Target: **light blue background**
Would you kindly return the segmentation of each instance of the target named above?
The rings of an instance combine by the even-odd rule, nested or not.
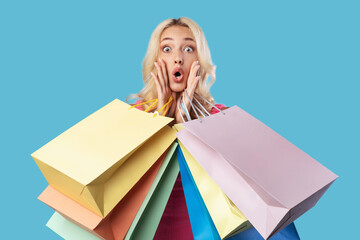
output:
[[[125,3],[118,1],[15,1],[2,0],[0,4],[0,39],[1,169],[1,238],[12,239],[59,239],[45,225],[53,211],[36,198],[48,184],[45,180],[30,154],[79,121],[116,98],[124,100],[128,94],[137,92],[142,88],[141,65],[151,33],[158,23],[168,18],[187,16],[195,20],[203,28],[211,50],[213,61],[217,68],[217,80],[211,91],[215,100],[228,106],[237,105],[259,119],[340,176],[316,206],[295,222],[302,239],[358,239],[359,217],[359,124],[360,8],[359,1],[233,1],[233,3],[209,1],[156,1]]]

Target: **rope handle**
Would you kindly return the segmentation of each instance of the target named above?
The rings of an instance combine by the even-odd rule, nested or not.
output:
[[[144,110],[145,112],[149,112],[153,110],[157,105],[158,101],[158,99],[152,99],[154,100],[145,101],[147,102],[142,102],[138,104],[132,105],[129,109],[135,108],[135,107],[144,105],[145,104],[153,102],[149,107]],[[155,116],[160,114],[158,113],[161,112],[165,107],[165,110],[162,116],[165,116],[169,109],[171,101],[172,103],[173,98],[171,95],[169,99],[167,102],[162,108],[157,111],[153,112],[155,118]]]

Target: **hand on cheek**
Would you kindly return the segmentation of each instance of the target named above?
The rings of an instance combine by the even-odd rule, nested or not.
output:
[[[196,88],[197,84],[200,79],[200,75],[199,77],[198,74],[197,74],[200,68],[200,65],[198,61],[194,61],[191,66],[190,71],[190,73],[187,82],[187,89],[192,89]]]
[[[198,61],[194,61],[191,67],[189,76],[187,82],[187,87],[184,91],[186,90],[189,97],[189,98],[184,94],[183,95],[185,106],[186,106],[189,111],[190,109],[190,104],[189,99],[190,97],[190,101],[192,101],[194,93],[197,87],[198,83],[200,79],[200,76],[197,74],[200,68]]]
[[[167,73],[166,66],[165,62],[161,59],[159,58],[158,62],[154,63],[157,70],[157,74],[151,72],[151,74],[154,79],[157,91],[158,99],[158,101],[157,110],[161,109],[168,100],[172,94],[172,92],[169,86],[168,74]]]
[[[172,95],[173,96],[173,100],[171,108],[167,115],[167,116],[175,118],[177,123],[183,122],[180,113],[177,108],[177,105],[181,95],[183,100],[185,106],[190,113],[191,106],[190,101],[192,101],[194,93],[197,87],[197,85],[201,77],[197,74],[200,68],[198,61],[193,62],[190,68],[189,75],[187,81],[187,85],[186,89],[189,99],[184,92],[185,90],[179,94],[179,93],[172,91],[169,85],[169,81],[165,61],[159,58],[158,62],[155,62],[155,66],[157,70],[157,74],[151,72],[151,74],[154,79],[158,95],[158,103],[157,110],[164,106],[164,105]]]
[[[197,74],[200,68],[199,62],[195,60],[191,66],[189,76],[187,80],[187,88],[183,91],[186,91],[188,96],[188,98],[184,92],[181,94],[185,106],[188,110],[190,113],[191,105],[190,103],[193,99],[194,93],[197,87],[199,81],[201,77]],[[180,114],[182,114],[177,110],[176,109],[175,116],[177,122],[181,122],[181,118]],[[180,98],[176,100],[179,101]]]

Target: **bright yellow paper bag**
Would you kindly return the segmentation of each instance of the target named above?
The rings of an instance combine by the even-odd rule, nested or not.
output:
[[[175,140],[175,130],[166,125],[174,119],[144,112],[134,108],[130,109],[130,105],[116,99],[69,129],[32,154],[35,161],[51,186],[100,216],[105,217],[147,171]]]
[[[225,194],[211,178],[179,140],[178,141],[181,149],[184,155],[184,157],[199,191],[204,202],[212,219],[219,234],[222,240],[224,239],[246,230],[252,227],[252,226],[245,216],[242,213],[231,201]],[[183,125],[177,124],[173,127],[176,131],[180,131],[183,129]]]

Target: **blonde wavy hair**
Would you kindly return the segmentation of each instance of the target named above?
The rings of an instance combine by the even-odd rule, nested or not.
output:
[[[150,73],[152,72],[157,73],[154,63],[158,57],[160,45],[160,37],[164,30],[173,26],[181,26],[188,27],[194,35],[197,47],[198,58],[200,66],[200,74],[201,78],[195,91],[200,95],[213,104],[214,104],[214,100],[210,93],[210,87],[215,81],[215,72],[216,66],[213,65],[210,52],[204,33],[198,24],[189,18],[183,17],[176,19],[168,19],[162,22],[156,27],[151,36],[146,54],[142,64],[143,67],[142,72],[143,79],[145,86],[139,93],[129,95],[126,100],[140,98],[145,102],[157,98],[157,92],[155,82]],[[211,110],[212,106],[200,98],[197,98],[202,105],[209,111]],[[196,117],[192,109],[190,113],[192,117]],[[147,108],[151,103],[149,104],[144,104],[144,108]]]

